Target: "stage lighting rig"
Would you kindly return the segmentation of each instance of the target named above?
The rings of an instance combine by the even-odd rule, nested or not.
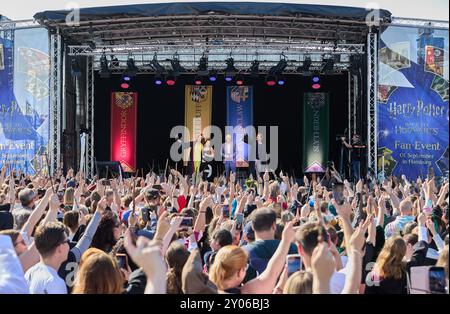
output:
[[[182,73],[184,73],[186,72],[185,68],[181,66],[178,55],[179,54],[175,53],[172,60],[170,60],[171,65],[173,73],[174,76],[178,76]]]
[[[259,77],[259,67],[260,63],[259,61],[255,59],[252,63],[250,69],[250,75],[255,78]]]
[[[322,73],[329,75],[333,75],[334,73],[334,58],[332,57],[327,57],[329,58],[324,58],[322,61]]]
[[[130,77],[132,77],[136,76],[139,70],[135,64],[135,60],[130,56],[127,61],[127,68],[125,73]]]
[[[209,75],[209,80],[212,82],[216,82],[217,80],[217,70],[212,70]]]
[[[150,63],[150,64],[158,74],[162,74],[162,73],[166,72],[166,69],[159,63],[157,58],[157,54],[155,53],[151,62]]]
[[[109,78],[111,74],[111,72],[108,65],[108,61],[105,53],[103,53],[100,59],[100,69],[99,73],[101,78]]]
[[[306,76],[309,75],[310,75],[310,69],[312,62],[311,58],[310,57],[306,57],[302,65],[297,68],[297,72],[299,73],[303,73],[301,74]]]
[[[269,69],[269,74],[272,75],[281,75],[283,71],[284,71],[288,64],[288,63],[284,54],[282,54],[280,60],[276,65]]]
[[[209,75],[208,66],[208,59],[205,53],[204,52],[202,56],[200,59],[197,71],[197,74],[200,76],[205,76]]]
[[[225,79],[227,82],[231,82],[233,79],[233,78],[239,71],[234,65],[234,60],[231,56],[225,61],[227,65],[227,66],[225,70],[224,69],[225,75]]]

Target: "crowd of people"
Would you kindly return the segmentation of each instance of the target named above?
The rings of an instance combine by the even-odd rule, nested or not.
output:
[[[150,173],[141,176],[89,179],[73,170],[50,177],[44,174],[31,176],[8,170],[9,164],[4,164],[0,174],[0,293],[65,294],[203,294],[207,293],[260,294],[403,294],[415,292],[414,267],[432,266],[437,273],[442,269],[445,274],[445,287],[425,288],[425,292],[448,293],[448,219],[449,185],[433,178],[410,180],[391,176],[382,182],[362,180],[352,183],[338,180],[330,185],[307,177],[297,180],[282,173],[274,176],[266,172],[255,179],[237,180],[234,172],[215,178],[212,182],[193,179],[172,168],[167,176]],[[342,185],[342,196],[333,188],[336,183]]]

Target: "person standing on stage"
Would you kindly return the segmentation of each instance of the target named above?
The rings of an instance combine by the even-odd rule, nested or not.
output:
[[[227,133],[224,145],[222,147],[222,152],[221,150],[222,157],[224,161],[225,167],[226,177],[228,178],[230,171],[231,171],[236,174],[236,145],[232,142],[232,137],[229,133],[228,135]]]
[[[363,149],[366,147],[362,144],[360,135],[356,134],[354,134],[352,138],[352,144],[347,143],[345,137],[341,138],[344,145],[348,148],[351,153],[351,163],[352,179],[353,179],[355,183],[359,181],[360,177],[360,167],[363,156]]]
[[[210,139],[205,139],[205,144],[203,145],[202,158],[202,163],[200,171],[203,173],[203,179],[209,181],[208,174],[204,171],[209,168],[208,167],[209,165],[213,166],[212,165],[214,158],[215,152],[212,146],[211,145]]]
[[[194,178],[195,176],[196,178],[200,171],[201,162],[202,162],[203,149],[204,139],[201,133],[200,135],[198,135],[195,142],[193,146],[193,151],[194,171]]]
[[[258,176],[259,176],[259,174],[266,171],[265,167],[264,167],[267,163],[267,157],[266,153],[265,146],[263,143],[263,134],[259,131],[256,138],[256,156],[255,165]]]

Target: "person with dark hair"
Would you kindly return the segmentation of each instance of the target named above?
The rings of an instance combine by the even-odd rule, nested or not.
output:
[[[210,267],[212,264],[214,260],[215,256],[219,249],[227,245],[231,245],[233,241],[233,238],[231,232],[226,229],[222,228],[220,229],[216,229],[212,235],[210,239],[210,245],[211,251],[206,252],[204,255],[204,260],[206,271],[208,272]]]
[[[79,212],[70,210],[70,211],[65,212],[63,218],[63,223],[69,230],[69,239],[72,240],[78,229],[79,225]]]
[[[109,253],[112,249],[121,236],[120,229],[120,223],[117,215],[110,211],[105,211],[101,219],[100,223],[94,236],[92,240],[91,247],[97,248],[106,252]]]
[[[30,292],[34,294],[66,294],[67,290],[66,285],[63,279],[59,277],[57,271],[62,263],[66,260],[69,252],[69,241],[66,228],[62,223],[56,222],[50,222],[37,228],[34,237],[35,244],[40,256],[40,262],[29,269],[25,274],[25,278],[30,288]]]
[[[185,246],[177,242],[173,242],[168,248],[166,252],[165,257],[168,266],[167,277],[167,294],[183,294],[182,287],[182,281],[181,277],[183,268],[190,255],[189,252]]]
[[[276,225],[276,221],[277,217],[275,212],[269,208],[262,208],[255,210],[252,214],[252,226],[255,236],[255,241],[242,247],[247,251],[249,258],[249,263],[258,273],[262,273],[267,266],[267,264],[279,245],[280,241],[281,240],[275,239]],[[290,245],[289,254],[297,254],[297,250],[294,244]]]

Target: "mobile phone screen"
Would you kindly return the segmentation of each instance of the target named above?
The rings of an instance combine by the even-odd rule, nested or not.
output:
[[[142,209],[141,207],[142,218],[145,224],[146,223],[149,221],[149,208],[145,207],[143,207]]]
[[[344,201],[343,190],[344,192],[344,185],[341,183],[334,183],[332,188],[333,196],[333,197],[336,201],[338,205],[343,205]]]
[[[287,260],[288,276],[288,277],[292,275],[294,273],[300,270],[301,270],[302,264],[302,263],[300,255],[296,254],[292,255],[288,255],[286,258]]]
[[[116,254],[116,258],[118,263],[119,268],[123,269],[127,269],[128,262],[127,261],[127,256],[124,254]]]
[[[222,210],[222,214],[224,217],[228,217],[229,215],[229,205],[223,205]]]
[[[242,230],[243,223],[244,219],[244,214],[240,213],[238,213],[236,217],[236,229],[238,230]]]
[[[193,225],[193,221],[192,217],[184,217],[182,221],[180,226],[183,227],[192,227]]]
[[[446,284],[445,275],[445,271],[443,267],[431,267],[429,270],[429,289],[431,293],[444,293],[447,291],[445,290]]]

